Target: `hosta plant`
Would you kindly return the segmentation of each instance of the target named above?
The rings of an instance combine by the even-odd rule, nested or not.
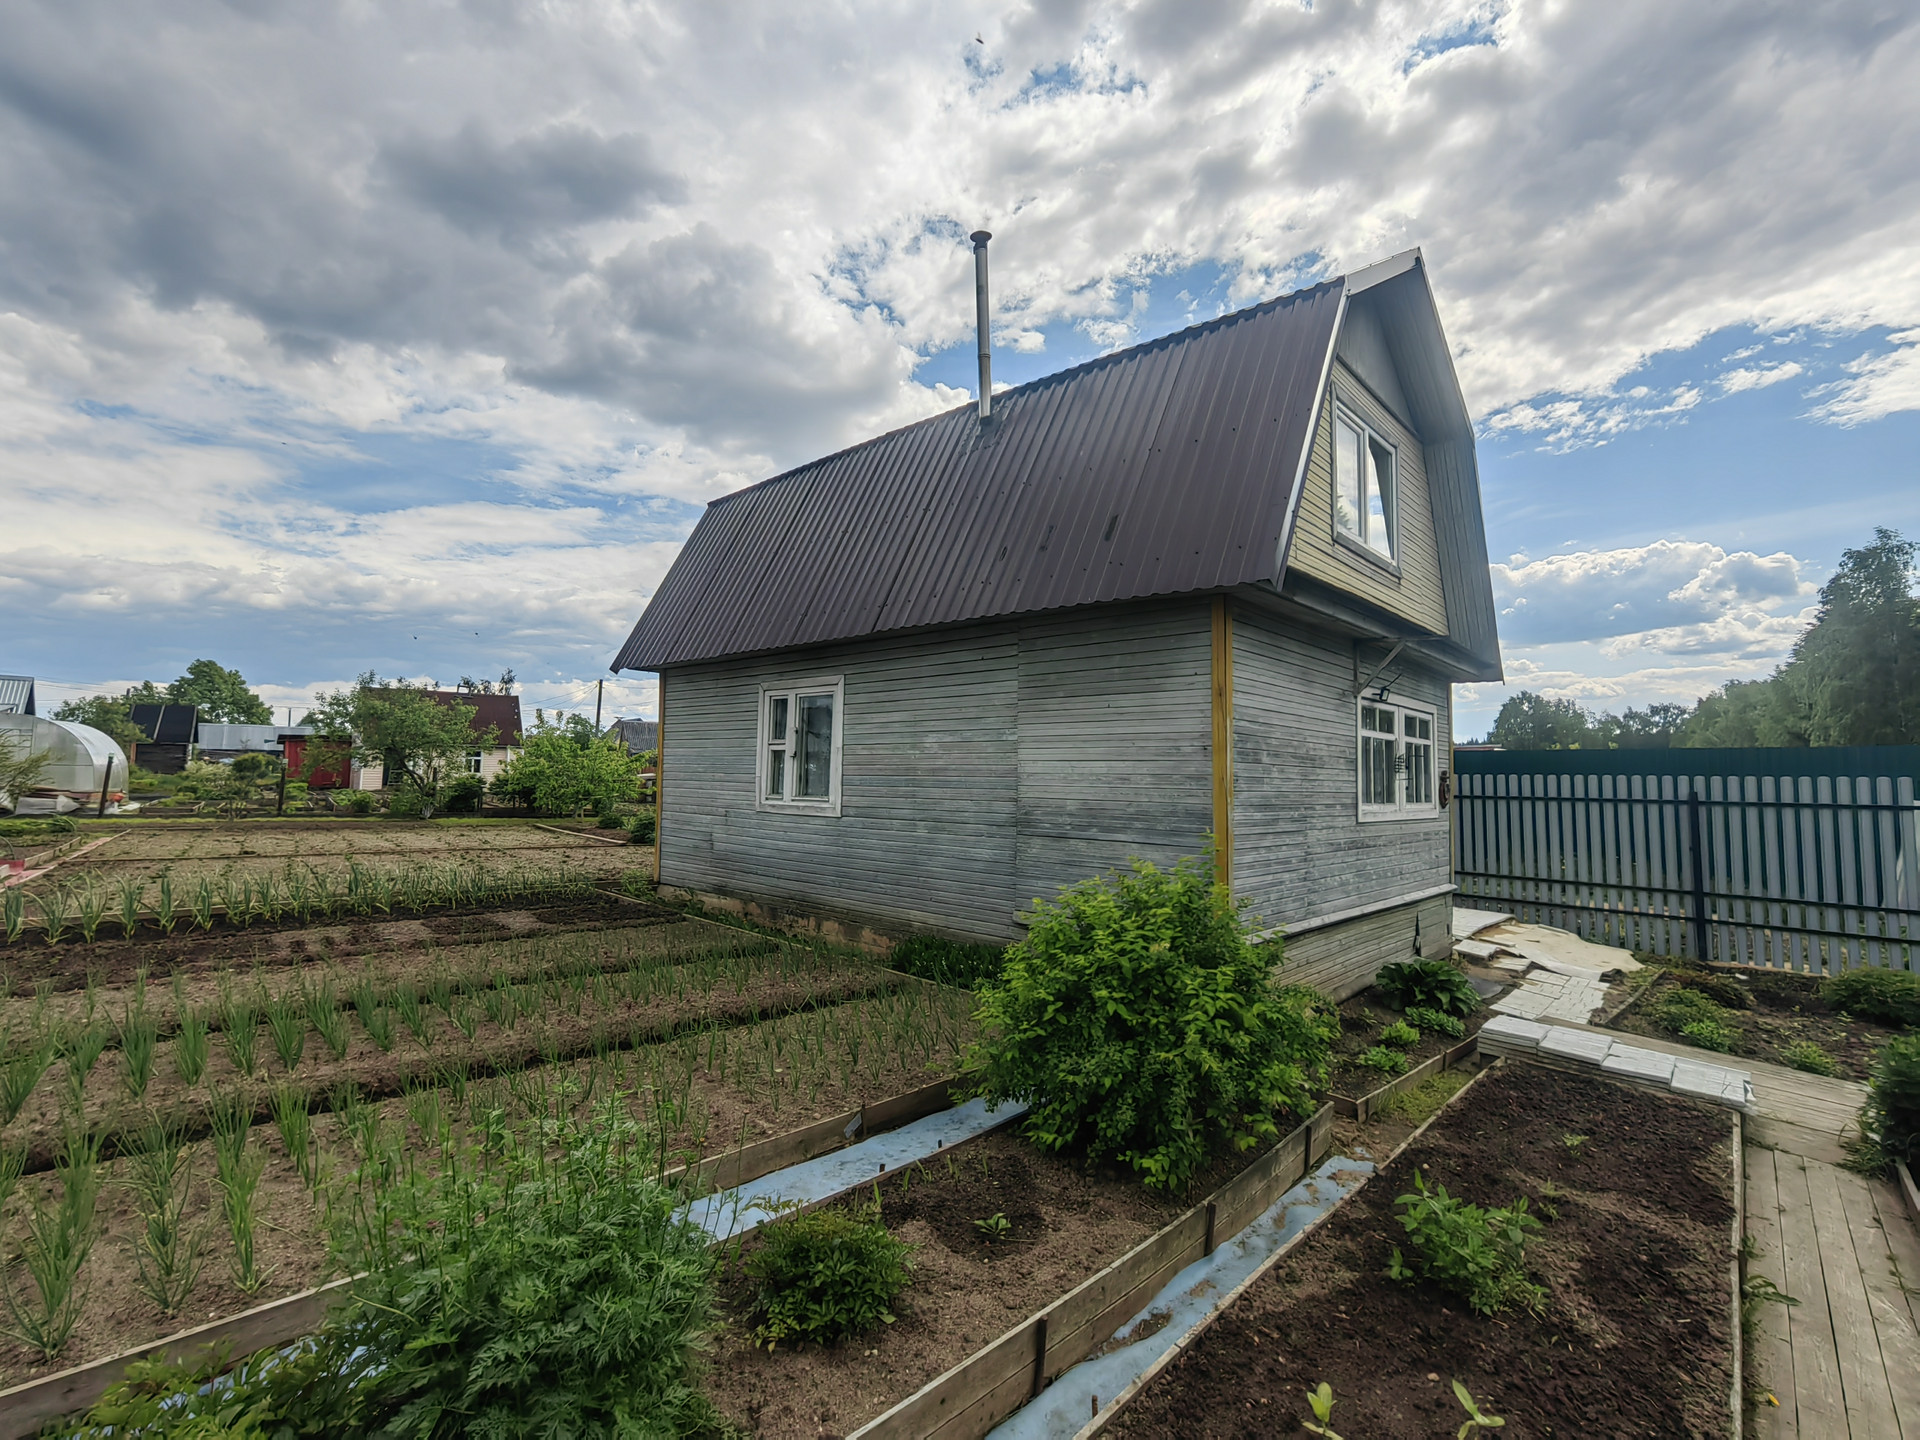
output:
[[[1473,1013],[1482,1003],[1465,973],[1446,960],[1418,960],[1386,964],[1376,973],[1374,985],[1388,1003],[1403,1012],[1412,1007],[1432,1009],[1451,1016],[1464,1017]]]

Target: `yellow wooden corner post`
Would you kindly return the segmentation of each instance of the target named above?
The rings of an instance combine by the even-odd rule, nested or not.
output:
[[[1213,829],[1217,880],[1224,885],[1232,885],[1233,724],[1232,615],[1228,597],[1215,597],[1212,609],[1212,745]]]
[[[657,715],[656,736],[656,816],[654,854],[654,879],[657,887],[662,882],[662,834],[664,827],[664,747],[665,725],[665,678],[663,672],[657,677],[656,704]]]

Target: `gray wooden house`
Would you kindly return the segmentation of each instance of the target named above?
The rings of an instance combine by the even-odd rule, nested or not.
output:
[[[612,666],[660,673],[660,883],[771,918],[885,936],[920,930],[999,941],[1016,937],[1024,904],[1137,856],[1168,863],[1217,839],[1220,869],[1265,924],[1288,932],[1288,977],[1351,994],[1387,959],[1448,950],[1450,686],[1502,675],[1470,422],[1418,250],[1378,265],[995,395],[990,419],[967,407],[905,427],[712,502]]]

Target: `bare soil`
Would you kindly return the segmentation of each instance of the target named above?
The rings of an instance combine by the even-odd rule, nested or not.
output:
[[[0,976],[13,996],[31,996],[42,983],[57,993],[131,981],[136,970],[145,967],[150,979],[165,979],[178,969],[299,964],[309,960],[393,953],[434,945],[449,946],[559,930],[589,930],[675,923],[685,917],[665,907],[602,893],[575,899],[484,910],[442,908],[420,912],[404,911],[317,924],[291,919],[240,926],[217,915],[211,930],[197,930],[185,915],[168,935],[150,921],[123,937],[117,920],[106,920],[94,942],[83,942],[77,929],[55,946],[34,930],[10,945],[0,939]]]
[[[1327,1092],[1354,1100],[1392,1081],[1398,1076],[1358,1063],[1358,1057],[1379,1043],[1380,1031],[1404,1017],[1386,1004],[1374,990],[1368,989],[1342,1003],[1339,1009],[1342,1031],[1330,1059]],[[1462,1039],[1423,1029],[1419,1044],[1401,1052],[1407,1057],[1409,1069],[1461,1043]],[[1469,1039],[1494,1013],[1485,1004],[1462,1021]]]
[[[1149,1237],[1185,1208],[1186,1201],[1156,1198],[1131,1179],[1110,1173],[1089,1175],[1069,1160],[1044,1154],[1008,1128],[955,1148],[945,1156],[880,1183],[882,1218],[898,1237],[915,1246],[913,1280],[896,1303],[896,1323],[832,1347],[770,1353],[753,1345],[753,1288],[741,1270],[751,1243],[723,1279],[722,1298],[727,1325],[714,1342],[707,1388],[727,1415],[762,1440],[815,1440],[856,1429]],[[1009,1238],[989,1242],[972,1222],[1002,1213],[1013,1226]],[[871,1204],[871,1190],[848,1203]]]
[[[1344,1436],[1452,1436],[1464,1418],[1448,1383],[1458,1378],[1511,1437],[1720,1437],[1729,1431],[1732,1178],[1727,1111],[1522,1063],[1490,1075],[1245,1295],[1120,1417],[1111,1434],[1133,1437],[1266,1437],[1301,1433],[1306,1391],[1325,1380],[1337,1398],[1332,1425]],[[1549,1291],[1543,1310],[1482,1317],[1431,1284],[1403,1285],[1386,1278],[1389,1251],[1402,1237],[1394,1199],[1411,1189],[1415,1170],[1477,1204],[1503,1205],[1524,1194],[1547,1223],[1526,1248],[1529,1274]]]
[[[1720,1019],[1738,1037],[1735,1053],[1776,1064],[1787,1065],[1786,1050],[1802,1041],[1819,1045],[1835,1062],[1839,1077],[1864,1082],[1871,1078],[1871,1065],[1880,1048],[1904,1031],[1875,1021],[1847,1016],[1829,1009],[1819,996],[1823,977],[1784,971],[1715,969],[1709,972],[1713,977],[1729,979],[1751,998],[1751,1008],[1724,1008]],[[1655,978],[1625,1012],[1611,1020],[1611,1029],[1676,1041],[1680,1038],[1653,1019],[1659,995],[1684,983],[1687,971],[1673,971]]]

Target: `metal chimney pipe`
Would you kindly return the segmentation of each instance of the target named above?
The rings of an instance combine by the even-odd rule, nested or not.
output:
[[[979,385],[978,414],[982,422],[990,418],[992,406],[990,320],[987,248],[991,233],[981,229],[969,235],[974,247],[975,263]]]

